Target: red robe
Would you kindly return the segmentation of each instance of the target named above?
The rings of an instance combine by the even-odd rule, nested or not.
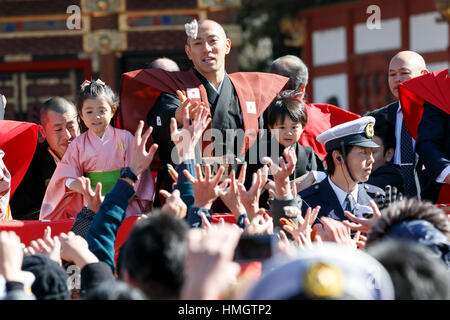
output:
[[[425,100],[450,115],[450,77],[447,69],[426,74],[404,82],[399,85],[399,97],[406,126],[411,136],[417,140],[418,127],[422,117],[423,111],[423,104]],[[442,188],[438,199],[438,203],[450,203],[450,185],[444,184]]]

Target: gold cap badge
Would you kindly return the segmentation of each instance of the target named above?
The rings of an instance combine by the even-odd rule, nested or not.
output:
[[[365,131],[366,135],[368,138],[372,138],[374,134],[374,127],[372,123],[370,123],[366,126]]]
[[[309,268],[305,275],[304,281],[304,291],[306,295],[312,298],[334,298],[342,296],[343,290],[343,277],[341,271],[333,266],[321,263],[319,263]]]

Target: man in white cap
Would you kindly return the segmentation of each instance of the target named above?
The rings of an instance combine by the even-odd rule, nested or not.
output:
[[[317,141],[324,144],[327,151],[326,161],[328,176],[321,182],[306,189],[299,194],[302,200],[302,211],[304,215],[308,207],[321,206],[319,217],[326,216],[339,220],[345,220],[344,210],[349,211],[358,216],[367,216],[371,214],[370,201],[372,199],[370,195],[378,193],[384,197],[384,191],[380,188],[365,183],[371,174],[374,161],[372,149],[380,147],[372,139],[374,132],[375,119],[371,117],[362,117],[362,118],[341,124],[324,132],[317,137]]]

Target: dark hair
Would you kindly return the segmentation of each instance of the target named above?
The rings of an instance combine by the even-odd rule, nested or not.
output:
[[[386,119],[387,118],[377,113],[372,115],[376,121],[374,127],[374,135],[378,136],[382,141],[384,148],[384,155],[386,155],[386,152],[391,148],[395,149],[396,145],[395,134],[395,128],[393,124]]]
[[[44,125],[48,111],[51,111],[50,110],[59,114],[63,114],[70,110],[71,109],[76,113],[76,109],[74,104],[66,99],[62,97],[56,96],[58,97],[53,97],[44,102],[40,109],[40,121],[41,125]]]
[[[58,263],[43,255],[27,255],[23,257],[22,270],[31,272],[36,277],[32,285],[31,289],[37,300],[69,300],[70,296],[69,289],[67,284],[68,276],[66,272]]]
[[[186,222],[169,214],[158,211],[153,211],[150,217],[139,220],[128,237],[123,249],[121,261],[121,273],[126,271],[129,276],[146,295],[150,299],[175,299],[179,298],[184,280],[184,263],[187,252],[186,234],[189,228]]]
[[[307,114],[304,103],[300,101],[295,98],[292,91],[283,91],[277,95],[268,108],[267,113],[267,120],[268,126],[272,127],[279,121],[283,122],[287,116],[294,122],[300,122],[303,128],[306,126],[307,120]]]
[[[111,107],[111,110],[113,113],[118,106],[120,101],[118,96],[109,86],[105,84],[99,79],[95,80],[97,81],[92,80],[86,85],[82,86],[77,98],[77,106],[78,116],[82,115],[82,111],[83,105],[85,100],[90,99],[95,99],[104,96]],[[83,122],[81,120],[80,122],[83,132],[87,129]]]
[[[289,84],[287,89],[292,90],[299,91],[303,86],[307,84],[308,80],[308,69],[301,59],[296,56],[292,55],[285,55],[273,61],[269,68],[270,73],[278,74],[289,78]]]
[[[448,238],[450,238],[450,222],[444,211],[434,205],[430,202],[422,201],[413,198],[395,202],[383,210],[383,215],[378,219],[377,223],[373,226],[368,234],[367,245],[388,235],[391,228],[395,225],[404,221],[419,220],[424,220],[429,222],[440,231]]]
[[[332,155],[333,151],[337,150],[338,151],[341,153],[341,157],[344,157],[344,155],[342,155],[342,150],[339,148],[335,148],[335,149],[328,151],[326,155],[324,160],[325,160],[327,167],[327,171],[328,175],[333,175],[335,171],[335,166],[334,164]],[[353,146],[346,145],[345,147],[344,145],[345,156],[347,156],[353,147]]]
[[[387,239],[367,246],[366,252],[372,256],[380,262],[388,272],[393,282],[396,300],[428,300],[433,299],[446,300],[450,299],[450,276],[444,263],[434,256],[429,249],[419,243],[408,241],[392,239]]]
[[[98,286],[90,291],[87,295],[85,299],[88,300],[146,300],[145,295],[138,289],[132,286],[125,282],[118,280],[110,280],[102,283]]]

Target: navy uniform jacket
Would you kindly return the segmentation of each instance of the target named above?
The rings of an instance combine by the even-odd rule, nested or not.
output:
[[[305,216],[308,207],[314,208],[319,205],[321,208],[318,215],[318,218],[324,216],[332,218],[340,221],[349,219],[344,214],[344,212],[338,199],[327,178],[322,181],[322,182],[315,184],[299,193],[302,200],[302,215]],[[374,200],[372,197],[377,193],[384,195],[386,193],[380,188],[362,183],[358,187],[358,197],[355,201],[361,205],[370,206],[370,200]]]

